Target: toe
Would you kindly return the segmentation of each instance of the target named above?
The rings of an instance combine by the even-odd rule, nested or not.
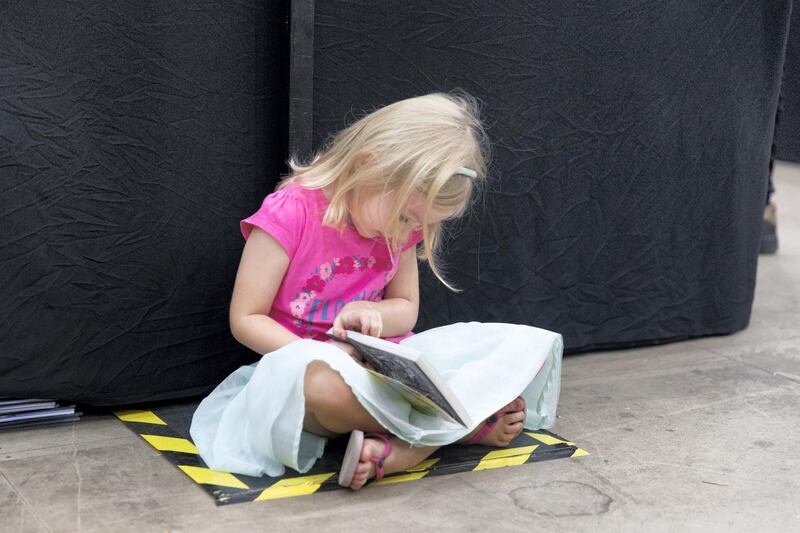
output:
[[[514,437],[522,432],[523,426],[524,425],[520,422],[512,424],[506,426],[505,433]]]
[[[505,406],[503,408],[501,411],[510,412],[517,412],[521,411],[524,405],[523,401],[519,396],[517,398]]]
[[[512,439],[510,435],[501,435],[497,440],[496,446],[499,447],[504,447],[508,446]]]
[[[504,415],[503,419],[504,423],[508,424],[512,424],[516,423],[521,422],[525,419],[526,414],[521,411],[514,411],[516,412],[511,412],[505,415]]]
[[[522,411],[525,406],[525,402],[524,401],[521,397],[517,397],[512,403],[514,404],[514,411]]]
[[[359,463],[351,483],[350,488],[354,490],[358,490],[360,488],[365,484],[368,479],[369,470],[369,466],[363,463]]]
[[[365,480],[367,480],[375,476],[374,467],[374,463],[368,461],[363,464],[359,464],[359,469],[356,470],[363,476]]]
[[[503,407],[502,411],[510,412],[513,411],[518,410],[518,408],[514,406],[517,402],[517,400],[515,400]]]

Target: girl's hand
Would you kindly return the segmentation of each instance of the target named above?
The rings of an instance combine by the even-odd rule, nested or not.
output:
[[[373,308],[371,302],[360,302],[351,302],[345,305],[333,323],[333,334],[342,339],[346,339],[346,330],[349,329],[359,331],[364,334],[376,337],[380,337],[383,328],[382,319],[380,312]]]

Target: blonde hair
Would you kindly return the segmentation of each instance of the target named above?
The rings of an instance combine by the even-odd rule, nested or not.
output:
[[[358,205],[372,193],[394,193],[393,224],[384,237],[393,255],[400,250],[403,228],[400,219],[411,194],[415,192],[424,199],[423,220],[423,245],[417,256],[422,261],[427,261],[432,272],[445,286],[454,291],[459,291],[445,280],[439,254],[442,240],[442,222],[428,224],[427,218],[432,209],[460,216],[466,212],[474,190],[485,178],[490,153],[488,139],[480,118],[480,106],[476,99],[462,90],[449,93],[434,93],[398,101],[367,114],[331,137],[307,164],[298,163],[293,155],[288,162],[292,173],[278,185],[277,190],[293,182],[309,188],[329,188],[330,203],[323,220],[324,225],[342,229],[348,221],[349,207]],[[477,173],[477,178],[457,173],[458,167],[467,167]]]

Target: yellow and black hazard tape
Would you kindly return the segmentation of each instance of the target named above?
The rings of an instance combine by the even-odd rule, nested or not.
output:
[[[330,442],[323,457],[317,461],[311,471],[301,474],[288,469],[283,477],[263,476],[259,478],[209,469],[202,460],[189,437],[190,422],[197,403],[187,403],[170,406],[139,410],[116,411],[115,415],[189,477],[212,495],[217,505],[250,501],[269,500],[311,494],[315,492],[338,489],[337,476],[346,439]],[[439,475],[504,467],[546,460],[587,455],[586,451],[548,431],[524,431],[505,448],[490,448],[483,446],[448,446],[440,448],[433,456],[406,471],[393,474],[371,484],[378,485],[398,483]]]

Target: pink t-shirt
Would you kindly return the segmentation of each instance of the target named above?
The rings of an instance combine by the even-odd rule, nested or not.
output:
[[[258,212],[240,222],[240,228],[245,240],[249,237],[253,226],[259,227],[279,242],[290,258],[290,263],[273,301],[269,316],[300,337],[326,341],[325,333],[346,303],[358,300],[380,301],[383,297],[384,289],[397,271],[397,264],[401,251],[392,258],[383,237],[369,238],[362,237],[353,226],[347,225],[340,236],[338,229],[321,225],[329,202],[321,189],[309,189],[296,184],[291,184],[266,196]],[[422,231],[416,231],[402,247],[403,252],[422,240]],[[413,334],[412,333],[387,339],[397,342]]]

